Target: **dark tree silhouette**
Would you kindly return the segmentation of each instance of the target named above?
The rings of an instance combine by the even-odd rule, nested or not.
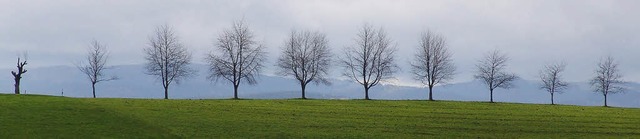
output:
[[[356,38],[356,45],[351,46],[344,49],[344,57],[341,58],[341,64],[345,70],[344,75],[356,81],[364,87],[365,99],[369,101],[369,89],[374,86],[378,85],[381,81],[392,78],[393,74],[397,71],[398,68],[394,62],[394,55],[396,48],[391,45],[391,41],[387,36],[387,35],[382,29],[376,30],[369,25],[364,25]]]
[[[79,65],[78,69],[87,76],[92,85],[92,90],[93,98],[96,98],[96,84],[100,82],[107,81],[115,80],[118,78],[114,76],[106,78],[103,72],[111,67],[106,66],[108,57],[108,52],[105,46],[101,44],[95,39],[91,44],[85,59],[87,63]]]
[[[619,72],[618,65],[613,58],[613,57],[609,56],[599,62],[598,67],[595,71],[596,75],[590,82],[591,86],[592,86],[594,91],[600,93],[604,96],[604,106],[607,107],[607,95],[612,94],[624,92],[625,89],[623,85],[625,81],[621,80],[622,76]]]
[[[550,64],[545,66],[540,72],[540,78],[542,83],[540,86],[541,89],[543,89],[549,93],[550,93],[551,99],[551,104],[554,105],[554,94],[559,93],[561,93],[567,88],[568,84],[562,80],[562,78],[561,74],[564,70],[567,64],[563,63],[556,63],[554,64]]]
[[[285,76],[294,76],[301,86],[302,98],[306,100],[306,95],[305,91],[307,84],[311,82],[329,84],[328,80],[325,77],[327,76],[331,60],[330,56],[330,52],[325,35],[319,32],[312,32],[306,31],[300,32],[296,31],[292,31],[283,48],[282,54],[278,60],[277,65],[280,69],[279,74]]]
[[[191,62],[191,55],[183,45],[179,42],[177,37],[172,29],[166,25],[157,28],[155,34],[150,38],[149,47],[144,49],[146,53],[145,59],[147,60],[146,67],[146,74],[157,76],[161,80],[164,90],[164,99],[168,99],[168,90],[171,83],[179,84],[182,79],[195,74],[196,71],[190,68],[189,65]]]
[[[429,31],[423,33],[420,40],[420,44],[417,51],[419,52],[415,54],[415,61],[411,63],[412,69],[413,74],[415,79],[420,81],[429,88],[429,100],[433,101],[433,87],[438,84],[442,83],[446,83],[447,81],[452,79],[455,71],[455,67],[452,62],[451,58],[451,54],[446,46],[447,45],[445,40],[442,36]]]
[[[27,72],[27,71],[24,67],[26,64],[27,66],[27,60],[21,61],[21,60],[18,56],[17,61],[17,71],[11,71],[11,73],[14,77],[15,84],[14,85],[14,93],[16,94],[20,94],[20,84],[23,74]]]
[[[215,80],[222,79],[226,80],[232,83],[234,88],[234,99],[238,99],[238,88],[243,80],[250,84],[257,84],[256,77],[261,71],[264,62],[266,58],[266,52],[263,51],[264,47],[253,40],[253,33],[248,28],[246,24],[242,21],[237,22],[234,22],[232,28],[226,30],[218,37],[216,47],[218,51],[209,53],[207,60],[209,64],[209,68],[210,74],[209,79]]]
[[[507,73],[505,67],[507,66],[506,61],[507,63],[508,57],[504,54],[500,53],[500,52],[496,50],[486,55],[483,59],[479,61],[480,63],[476,65],[477,69],[477,73],[474,77],[481,80],[486,85],[487,85],[490,92],[490,102],[494,103],[493,98],[493,91],[497,88],[502,88],[507,89],[512,87],[512,81],[518,78],[515,74],[511,73]]]

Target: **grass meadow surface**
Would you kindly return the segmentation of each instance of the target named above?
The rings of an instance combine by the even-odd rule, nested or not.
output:
[[[7,138],[433,138],[596,138],[640,138],[640,109],[553,105],[439,101],[432,102],[428,101],[334,100],[171,100],[145,99],[107,99],[73,98],[31,95],[0,95],[0,138]]]

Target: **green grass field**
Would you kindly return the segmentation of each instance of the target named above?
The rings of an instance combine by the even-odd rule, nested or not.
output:
[[[572,106],[470,102],[437,101],[433,102],[423,101],[307,100],[165,100],[139,99],[96,99],[25,95],[0,95],[0,138],[425,138],[429,137],[446,138],[581,138],[640,138],[640,109]]]

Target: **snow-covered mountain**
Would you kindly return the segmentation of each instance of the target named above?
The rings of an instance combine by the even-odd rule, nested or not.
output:
[[[62,95],[70,97],[91,97],[91,91],[90,84],[84,75],[74,67],[68,66],[55,66],[57,67],[34,68],[24,75],[22,88],[28,94]],[[120,79],[118,80],[100,83],[97,87],[97,96],[115,98],[163,98],[163,90],[156,77],[144,74],[143,65],[122,65],[108,71],[108,75],[117,75]],[[205,65],[193,65],[195,69],[199,70],[198,74],[178,84],[170,87],[169,97],[175,99],[219,99],[232,97],[232,86],[225,81],[212,82],[206,78],[208,74]],[[239,94],[240,98],[255,98],[259,99],[282,98],[296,98],[300,97],[299,85],[292,79],[284,77],[261,75],[257,85],[241,84]],[[535,103],[545,104],[550,102],[550,95],[542,90],[538,89],[538,81],[516,80],[514,88],[507,90],[499,89],[494,92],[494,100],[500,102]],[[479,81],[470,81],[468,82],[458,83],[439,86],[434,89],[434,98],[438,100],[489,101],[489,93],[485,86]],[[328,99],[360,99],[364,97],[363,88],[356,83],[349,81],[333,79],[331,86],[313,84],[307,87],[307,96],[311,98]],[[555,102],[559,104],[598,106],[603,104],[603,96],[591,91],[588,83],[584,82],[570,83],[569,89],[565,93],[555,95]],[[370,93],[372,99],[404,100],[411,99],[427,99],[427,88],[391,85],[380,85],[373,88]],[[628,91],[621,94],[613,94],[609,96],[609,106],[640,107],[640,83],[628,83]],[[0,92],[13,92],[13,80],[9,73],[12,69],[2,69],[0,71],[8,74],[0,74]]]

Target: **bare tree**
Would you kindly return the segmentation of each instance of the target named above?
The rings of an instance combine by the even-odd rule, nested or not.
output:
[[[27,71],[24,67],[26,64],[27,66],[26,53],[25,55],[25,60],[23,61],[22,62],[19,56],[17,59],[17,71],[11,71],[11,72],[14,77],[15,84],[14,85],[14,93],[16,94],[20,94],[20,85],[22,77],[23,74],[27,72]]]
[[[255,78],[259,75],[266,57],[263,46],[254,41],[253,34],[248,28],[246,24],[242,21],[233,22],[232,28],[226,30],[218,37],[216,47],[218,53],[210,52],[207,59],[210,67],[210,74],[209,79],[215,80],[222,79],[226,80],[232,83],[234,88],[234,99],[238,99],[238,88],[243,80],[250,84],[256,84],[257,82]]]
[[[518,78],[515,74],[506,72],[505,68],[507,65],[508,58],[506,54],[503,54],[496,50],[486,55],[483,59],[479,61],[480,63],[476,65],[477,69],[477,73],[474,77],[481,80],[485,84],[488,86],[490,93],[490,102],[494,103],[493,98],[493,91],[497,88],[501,88],[508,89],[512,87],[512,82]]]
[[[108,52],[105,46],[101,44],[95,39],[91,44],[89,48],[88,53],[86,57],[86,61],[87,63],[79,65],[78,69],[87,76],[90,81],[92,85],[92,90],[93,98],[96,98],[96,84],[100,82],[107,81],[115,80],[118,78],[114,76],[110,77],[105,77],[104,71],[111,68],[107,66]]]
[[[623,92],[625,89],[623,85],[625,81],[621,80],[622,76],[619,72],[618,65],[612,57],[608,56],[598,64],[598,67],[596,71],[596,75],[590,82],[591,86],[592,86],[594,91],[600,93],[604,96],[604,106],[607,107],[607,94],[613,94]]]
[[[356,38],[356,45],[345,48],[344,55],[341,59],[341,63],[345,70],[344,75],[351,78],[360,84],[363,85],[365,93],[365,99],[369,101],[369,89],[374,86],[378,85],[381,81],[392,78],[393,74],[397,71],[398,68],[394,62],[394,54],[396,50],[391,44],[391,40],[387,36],[387,35],[382,29],[376,30],[369,25],[364,25]]]
[[[415,79],[421,81],[425,85],[429,86],[429,100],[433,101],[433,96],[432,94],[434,86],[441,83],[445,83],[452,79],[455,71],[455,67],[452,62],[451,58],[452,54],[451,54],[446,46],[447,45],[445,39],[440,35],[427,31],[422,34],[418,51],[415,56],[415,61],[411,63],[412,69],[413,74]]]
[[[550,64],[545,66],[540,72],[540,76],[539,76],[542,82],[542,83],[539,88],[546,90],[551,96],[551,104],[554,105],[554,94],[557,93],[561,93],[567,88],[568,84],[564,81],[562,79],[561,73],[565,70],[566,64],[564,63],[557,63],[553,64]]]
[[[282,54],[278,60],[277,65],[281,70],[280,70],[279,74],[285,76],[294,76],[301,86],[302,98],[306,99],[305,91],[307,84],[311,82],[327,84],[328,85],[329,83],[325,76],[327,76],[331,60],[330,56],[330,52],[325,35],[319,32],[312,32],[306,31],[300,32],[296,31],[292,31],[283,48]]]
[[[170,84],[174,82],[179,84],[182,79],[193,75],[196,71],[190,68],[189,66],[191,62],[192,55],[188,51],[179,41],[173,30],[169,27],[165,25],[157,28],[155,34],[150,38],[149,47],[144,49],[146,53],[145,59],[147,60],[146,67],[146,74],[157,76],[161,79],[164,90],[164,99],[168,99],[168,91]]]

